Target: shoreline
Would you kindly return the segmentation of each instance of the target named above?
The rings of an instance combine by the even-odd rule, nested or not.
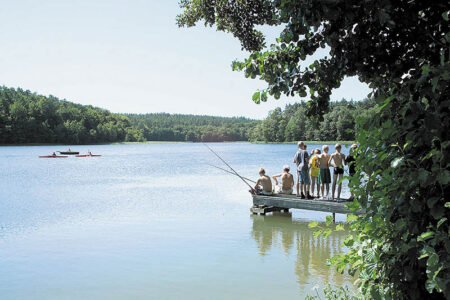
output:
[[[9,144],[0,144],[0,147],[17,146],[67,146],[76,147],[80,146],[99,145],[117,145],[138,144],[176,144],[187,143],[191,143],[193,142],[173,141],[148,141],[146,142],[123,142],[101,143],[79,144],[52,143],[31,143]]]
[[[187,143],[191,144],[210,143],[239,143],[262,144],[297,144],[297,141],[289,142],[279,142],[247,141],[235,141],[213,142],[202,142],[180,141],[148,141],[144,142],[124,142],[102,143],[80,144],[49,143],[31,143],[9,144],[0,144],[0,147],[4,147],[25,146],[68,146],[75,147],[79,146],[96,145],[127,145],[150,144],[183,144]],[[303,141],[307,144],[327,144],[327,145],[339,143],[343,145],[349,145],[355,143],[354,141]]]

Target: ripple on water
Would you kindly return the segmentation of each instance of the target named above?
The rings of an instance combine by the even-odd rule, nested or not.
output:
[[[295,211],[292,215],[252,216],[248,210],[252,201],[246,187],[238,178],[211,167],[206,164],[223,165],[201,144],[143,145],[109,145],[71,146],[72,150],[84,152],[88,149],[104,156],[96,158],[38,159],[40,155],[67,148],[63,146],[1,147],[0,167],[0,263],[3,272],[0,276],[0,293],[3,298],[177,298],[246,298],[301,297],[310,292],[314,285],[332,283],[339,286],[352,280],[325,266],[326,260],[332,255],[341,251],[340,245],[346,234],[338,231],[325,239],[315,239],[306,224],[312,220],[324,221],[326,213]],[[256,178],[259,167],[264,167],[268,174],[278,173],[283,165],[291,162],[296,149],[295,145],[254,145],[246,143],[212,144],[217,152],[245,177]],[[274,286],[278,289],[259,289],[254,287]],[[343,192],[349,194],[345,186]]]

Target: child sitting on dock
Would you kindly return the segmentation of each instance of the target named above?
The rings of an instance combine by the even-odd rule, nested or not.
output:
[[[269,176],[265,175],[265,171],[264,168],[260,168],[259,172],[260,178],[258,179],[254,188],[257,194],[268,195],[272,195],[272,184],[271,180]]]
[[[338,190],[337,199],[340,199],[340,197],[342,186],[342,180],[344,172],[345,155],[341,152],[341,146],[338,142],[335,146],[335,148],[336,152],[332,154],[329,160],[329,162],[334,168],[333,176],[332,193],[332,199],[335,199],[335,194],[336,184],[338,180],[340,181],[338,185]]]
[[[323,153],[319,156],[319,166],[320,164],[319,172],[319,182],[321,190],[321,194],[322,198],[327,199],[329,192],[329,185],[331,182],[331,176],[329,168],[329,163],[330,155],[328,155],[329,148],[328,145],[323,145],[325,146],[322,146]],[[324,192],[326,186],[326,196],[325,196]]]
[[[311,191],[313,198],[314,196],[314,191],[316,186],[317,188],[317,199],[320,195],[320,187],[318,178],[319,176],[319,172],[320,162],[319,164],[320,159],[319,154],[320,156],[321,152],[319,148],[316,148],[316,149],[312,151],[311,156],[310,164],[311,186]]]
[[[293,191],[294,181],[293,175],[289,173],[290,169],[289,165],[284,165],[283,168],[283,173],[276,175],[272,176],[272,177],[275,182],[275,192],[279,194],[292,194]],[[278,182],[277,178],[281,176],[281,187],[278,186]]]

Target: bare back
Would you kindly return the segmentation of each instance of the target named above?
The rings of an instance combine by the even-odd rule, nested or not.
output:
[[[330,161],[332,161],[335,167],[343,168],[345,157],[345,155],[341,153],[336,152],[331,155]]]
[[[320,167],[321,169],[325,169],[329,167],[328,160],[329,162],[330,157],[331,156],[326,153],[322,153],[319,158],[320,160]]]
[[[264,175],[263,175],[258,179],[256,184],[262,186],[263,190],[267,192],[272,192],[272,184],[271,180],[268,176]]]
[[[288,190],[292,188],[294,184],[294,182],[293,175],[289,173],[283,173],[281,177],[282,187],[283,190]]]

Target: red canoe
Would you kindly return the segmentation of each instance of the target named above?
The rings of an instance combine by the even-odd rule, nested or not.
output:
[[[98,157],[102,155],[85,154],[87,155],[76,155],[76,157]]]
[[[69,156],[54,155],[49,155],[45,156],[39,156],[39,158],[66,158]]]

